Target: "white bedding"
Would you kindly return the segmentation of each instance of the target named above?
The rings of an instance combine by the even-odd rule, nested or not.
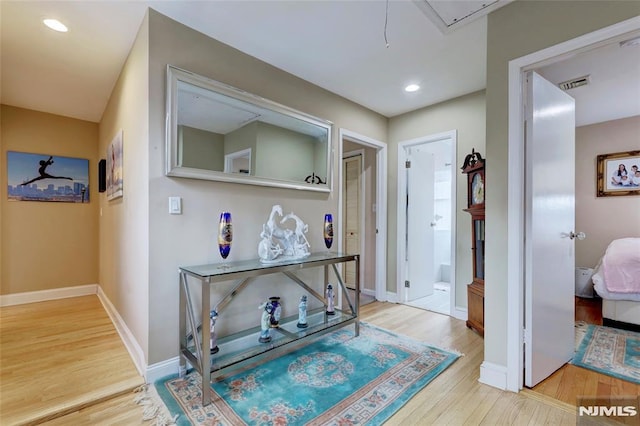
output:
[[[599,262],[592,277],[595,290],[603,299],[618,300],[640,301],[640,238],[623,238],[611,242],[604,255]]]

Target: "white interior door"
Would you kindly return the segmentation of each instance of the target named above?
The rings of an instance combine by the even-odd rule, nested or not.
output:
[[[571,359],[574,353],[574,286],[575,254],[573,237],[575,217],[575,103],[573,98],[534,72],[528,72],[527,77],[527,95],[525,159],[525,201],[526,207],[525,228],[525,385],[531,387],[543,380]]]
[[[406,236],[407,280],[409,284],[406,295],[406,301],[411,301],[434,294],[434,200],[435,184],[434,155],[428,148],[428,144],[418,145],[407,149],[407,158],[411,165],[407,169],[407,219]]]
[[[344,181],[343,194],[344,228],[344,249],[346,253],[363,255],[361,248],[361,232],[362,222],[361,218],[362,178],[362,155],[357,155],[343,159]],[[355,286],[355,262],[344,262],[343,280],[351,287]]]

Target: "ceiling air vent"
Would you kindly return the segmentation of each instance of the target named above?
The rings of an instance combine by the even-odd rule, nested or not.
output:
[[[558,84],[559,88],[566,91],[572,89],[589,84],[589,75],[585,76],[584,76],[572,79]]]

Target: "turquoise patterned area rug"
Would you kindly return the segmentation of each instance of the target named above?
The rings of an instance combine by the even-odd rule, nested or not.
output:
[[[640,384],[640,333],[590,324],[580,326],[578,332],[585,335],[578,344],[572,364],[635,383]]]
[[[391,416],[412,397],[454,362],[460,354],[434,347],[361,322],[360,337],[353,337],[353,326],[329,334],[301,349],[264,363],[212,384],[213,391],[212,404],[201,407],[200,375],[194,372],[181,379],[174,376],[162,379],[155,383],[156,390],[178,425],[297,425],[356,424],[379,425]]]

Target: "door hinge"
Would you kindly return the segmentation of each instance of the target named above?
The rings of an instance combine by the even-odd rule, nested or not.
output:
[[[530,344],[531,340],[531,338],[529,330],[525,328],[524,330],[523,328],[523,342],[522,342],[525,346]]]
[[[405,163],[405,168],[411,168],[411,162],[410,160],[406,160]]]
[[[404,284],[406,288],[409,288],[410,286],[410,282],[409,280],[405,280],[405,283]]]

